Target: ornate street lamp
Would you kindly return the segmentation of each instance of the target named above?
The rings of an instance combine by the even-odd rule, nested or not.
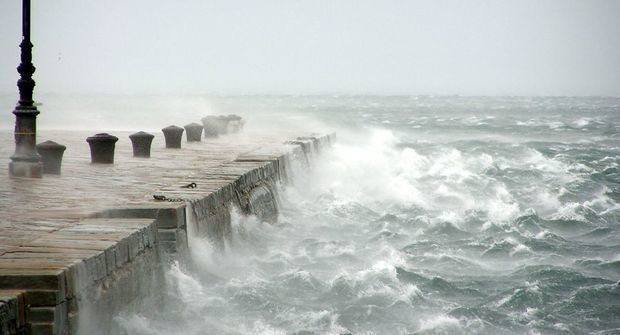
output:
[[[13,113],[16,117],[15,128],[14,132],[16,148],[9,164],[9,176],[20,177],[40,178],[42,175],[42,165],[41,158],[37,153],[35,148],[36,140],[36,118],[39,112],[34,104],[33,97],[33,90],[36,82],[31,78],[36,69],[32,63],[32,44],[30,40],[30,26],[31,0],[23,0],[22,25],[21,62],[17,69],[20,75],[17,85],[20,94],[18,103]]]

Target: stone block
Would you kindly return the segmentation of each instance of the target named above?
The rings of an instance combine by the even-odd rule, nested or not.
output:
[[[133,261],[141,251],[144,248],[141,248],[142,241],[141,237],[139,233],[134,233],[128,237],[128,243],[129,257],[129,261]]]
[[[150,243],[149,246],[150,247],[152,248],[156,246],[158,240],[157,236],[158,228],[156,225],[153,225],[149,226],[147,234],[148,234],[148,239]],[[185,227],[185,221],[184,224],[182,227]]]
[[[158,229],[158,240],[160,245],[165,244],[165,246],[162,246],[161,250],[165,252],[172,252],[185,251],[188,247],[188,240],[186,231],[184,226],[183,228],[171,229]],[[173,242],[175,246],[171,247],[169,242]]]
[[[93,257],[95,260],[96,271],[95,273],[96,275],[96,279],[94,280],[100,280],[107,276],[107,263],[106,256],[105,252],[102,252]]]
[[[34,307],[47,306],[54,306],[60,303],[65,300],[65,297],[61,296],[57,290],[27,290],[25,294],[25,299],[29,305]]]
[[[44,306],[38,307],[30,306],[28,313],[30,322],[49,323],[54,322],[54,315],[56,311],[56,306]]]
[[[187,251],[189,247],[187,233],[185,229],[177,229],[177,233],[176,235],[177,239],[176,241],[177,245],[177,249]]]
[[[62,296],[66,296],[65,270],[61,269],[16,269],[12,270],[4,270],[0,272],[0,286],[4,289],[42,289],[55,290],[59,291]]]
[[[177,246],[176,241],[161,241],[160,243],[160,247],[161,251],[167,254],[175,254],[177,251]]]
[[[150,248],[152,243],[153,245],[155,241],[151,242],[150,235],[150,230],[152,230],[148,227],[144,228],[146,229],[141,230],[142,244],[144,247],[144,249]]]
[[[159,229],[158,232],[159,237],[159,241],[176,241],[177,239],[177,229]]]
[[[120,240],[115,247],[116,247],[115,258],[117,268],[120,267],[129,262],[130,258],[129,253],[129,238],[125,238],[121,240]]]
[[[84,283],[90,283],[95,281],[99,278],[97,266],[96,261],[94,257],[90,257],[90,258],[85,259],[83,263],[85,264],[86,270],[86,276],[79,279],[84,280]]]
[[[85,287],[91,283],[88,273],[86,262],[82,261],[75,264],[68,269],[70,270],[66,272],[66,276],[67,290],[66,299],[72,299]]]
[[[268,186],[264,185],[259,185],[251,190],[248,197],[248,208],[251,214],[256,215],[260,221],[271,223],[276,223],[278,216],[278,206],[274,194]]]
[[[16,334],[25,328],[27,321],[26,312],[27,304],[25,298],[25,291],[19,290],[0,290],[0,334]]]
[[[32,322],[30,325],[30,335],[55,335],[54,328],[54,323],[52,322]]]
[[[158,228],[174,228],[185,224],[185,205],[181,203],[159,203],[157,204],[153,204],[122,208],[118,208],[106,210],[99,214],[100,217],[111,218],[144,218],[155,219]]]
[[[106,274],[109,275],[113,273],[116,269],[117,268],[116,261],[116,246],[113,246],[105,250],[106,270]]]

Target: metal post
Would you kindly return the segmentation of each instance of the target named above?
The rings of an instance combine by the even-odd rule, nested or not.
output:
[[[36,69],[32,63],[32,44],[30,40],[30,26],[31,0],[23,0],[22,23],[21,62],[17,69],[20,75],[17,85],[19,90],[19,101],[13,113],[16,117],[15,128],[14,132],[16,148],[9,164],[9,176],[20,177],[40,178],[42,175],[42,165],[41,158],[37,153],[35,148],[36,140],[36,118],[39,112],[34,104],[33,97],[33,90],[36,82],[31,78]]]

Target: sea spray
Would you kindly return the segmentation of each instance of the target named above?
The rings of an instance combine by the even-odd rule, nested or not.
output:
[[[393,98],[359,97],[355,105],[349,97],[320,100],[342,110],[339,114],[321,115],[320,103],[313,115],[341,127],[339,142],[307,171],[290,173],[290,182],[278,189],[280,212],[278,223],[271,224],[231,211],[231,239],[222,250],[203,237],[189,241],[193,266],[174,265],[170,267],[167,306],[126,313],[118,322],[130,334],[292,334],[421,334],[444,333],[520,334],[611,333],[619,329],[620,296],[617,246],[620,242],[619,180],[618,104],[612,100],[567,98],[560,106],[555,99],[487,98],[480,108],[480,98],[448,97]],[[310,99],[281,98],[282,104],[299,112]],[[382,111],[368,103],[380,99]],[[255,117],[270,119],[277,111]]]

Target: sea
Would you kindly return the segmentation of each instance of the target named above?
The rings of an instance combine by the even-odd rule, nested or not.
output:
[[[121,334],[584,334],[620,334],[620,97],[475,97],[451,96],[193,96],[148,98],[149,104],[129,96],[104,106],[136,106],[122,118],[144,119],[149,107],[162,118],[177,106],[193,105],[181,110],[188,115],[237,113],[248,119],[248,126],[272,131],[296,129],[318,132],[336,131],[338,139],[331,149],[314,158],[310,167],[298,167],[284,184],[278,185],[279,223],[268,224],[232,211],[232,242],[221,249],[198,237],[191,240],[191,264],[180,259],[166,268],[166,288],[159,292],[165,298],[161,304],[146,304],[115,317],[116,329]],[[101,109],[100,119],[107,119],[113,112]]]

